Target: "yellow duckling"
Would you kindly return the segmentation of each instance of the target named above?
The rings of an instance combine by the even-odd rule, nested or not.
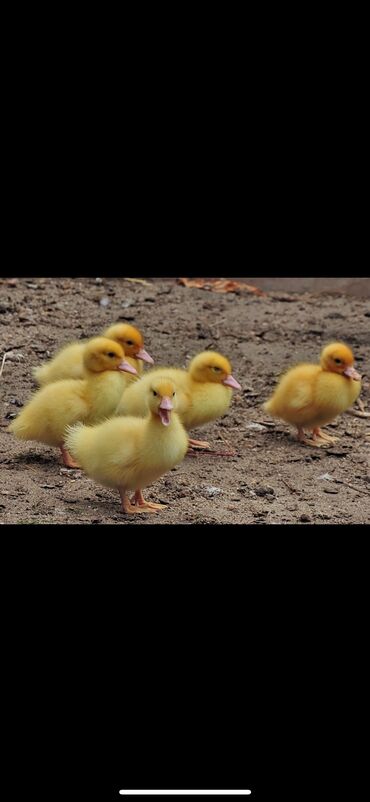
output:
[[[177,405],[175,385],[165,377],[157,376],[147,383],[146,394],[147,417],[143,420],[137,417],[113,418],[98,425],[91,427],[80,424],[68,428],[65,440],[68,449],[76,458],[89,477],[106,486],[116,488],[120,494],[123,511],[127,513],[154,512],[167,506],[148,502],[144,499],[142,490],[183,460],[188,447],[188,437],[176,412]],[[135,490],[134,497],[129,501],[128,492]]]
[[[361,389],[361,376],[354,368],[354,358],[351,349],[343,343],[333,343],[323,348],[320,364],[301,364],[287,372],[281,379],[273,395],[264,405],[265,411],[296,426],[298,430],[298,440],[312,446],[319,446],[338,440],[321,431],[320,427],[331,422],[340,414],[344,412],[356,401]],[[306,438],[304,431],[305,427],[313,432],[313,439]]]
[[[122,371],[135,374],[136,370],[126,361],[123,348],[117,343],[106,338],[95,338],[86,345],[83,357],[86,379],[75,379],[63,380],[49,384],[37,391],[8,428],[18,439],[38,441],[61,449],[64,464],[69,467],[77,467],[64,447],[64,433],[67,425],[80,421],[92,424],[101,420],[113,413],[122,394]]]
[[[232,388],[241,389],[239,383],[233,378],[231,365],[228,359],[219,353],[212,351],[206,351],[199,354],[191,361],[188,370],[170,368],[150,370],[137,382],[124,390],[122,397],[115,413],[119,415],[133,415],[143,417],[147,414],[148,387],[160,372],[175,383],[178,395],[178,413],[187,431],[193,428],[201,426],[222,416],[230,406],[232,395]],[[200,448],[209,448],[209,443],[190,439],[188,444]]]
[[[89,340],[80,342],[70,343],[62,348],[53,359],[43,365],[33,369],[33,376],[38,385],[42,386],[63,379],[80,379],[85,378],[83,359],[84,350]],[[136,370],[139,377],[143,371],[143,361],[154,365],[154,361],[144,348],[144,342],[142,334],[137,328],[125,323],[119,323],[108,328],[102,336],[115,341],[124,349],[126,359]],[[133,379],[127,377],[127,384]]]

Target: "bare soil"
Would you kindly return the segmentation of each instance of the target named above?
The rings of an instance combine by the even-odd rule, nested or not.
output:
[[[264,298],[248,294],[220,294],[176,285],[175,280],[155,280],[147,286],[122,279],[68,278],[20,278],[12,285],[4,278],[0,284],[0,366],[4,351],[8,352],[0,383],[1,410],[0,427],[0,519],[2,523],[121,524],[243,524],[318,523],[361,524],[370,523],[370,439],[370,420],[343,415],[327,428],[341,438],[335,446],[317,449],[299,444],[292,429],[285,423],[269,419],[262,407],[281,372],[300,361],[317,361],[323,345],[333,340],[345,340],[354,350],[357,367],[363,375],[362,400],[370,410],[370,301],[361,298],[305,292],[301,294],[271,291]],[[236,450],[235,457],[222,457],[205,453],[186,457],[183,463],[146,490],[147,499],[168,503],[168,508],[158,514],[127,517],[121,513],[119,494],[95,484],[80,471],[63,468],[58,450],[36,443],[17,441],[6,428],[33,391],[32,367],[51,357],[66,341],[93,336],[120,319],[130,321],[144,332],[146,346],[158,365],[187,366],[194,354],[206,349],[220,350],[232,361],[234,375],[243,387],[236,393],[226,417],[192,433],[192,437],[209,440],[216,451]]]

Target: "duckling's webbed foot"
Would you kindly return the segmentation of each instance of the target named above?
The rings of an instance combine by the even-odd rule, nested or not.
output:
[[[188,443],[189,443],[189,447],[187,452],[187,456],[199,456],[196,450],[205,450],[205,455],[222,456],[235,456],[237,451],[228,451],[222,452],[216,451],[212,449],[209,443],[205,441],[200,441],[189,438]]]
[[[62,455],[63,462],[66,467],[73,468],[80,468],[80,465],[75,461],[67,450],[62,444],[60,448]]]
[[[318,427],[318,428],[313,429],[313,433],[314,439],[318,439],[325,443],[333,443],[338,442],[339,438],[334,436],[330,435]]]
[[[201,441],[189,438],[189,446],[190,446],[194,449],[210,449],[210,444],[206,441]]]
[[[145,510],[148,512],[154,512],[160,509],[166,509],[167,505],[160,504],[152,502],[149,502],[144,499],[143,494],[141,490],[137,490],[131,500],[131,504],[140,507],[141,511]]]
[[[313,431],[313,435],[312,439],[306,436],[305,432],[302,428],[298,428],[298,436],[297,434],[298,441],[305,445],[312,447],[320,447],[324,446],[327,441],[323,439],[318,438]]]

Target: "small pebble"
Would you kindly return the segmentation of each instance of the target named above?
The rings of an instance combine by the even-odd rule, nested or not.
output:
[[[213,497],[222,493],[222,491],[220,488],[212,486],[210,486],[205,488],[205,491],[209,497]]]
[[[255,489],[255,493],[259,496],[275,495],[275,492],[273,488],[269,486],[262,486],[260,487],[256,487]]]

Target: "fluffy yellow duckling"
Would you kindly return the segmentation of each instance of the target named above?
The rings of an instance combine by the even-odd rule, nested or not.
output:
[[[142,490],[183,460],[188,447],[188,437],[176,412],[177,405],[175,385],[166,377],[162,378],[160,374],[147,383],[146,398],[147,416],[144,420],[138,417],[113,418],[98,425],[91,427],[80,424],[68,428],[65,440],[68,449],[77,460],[89,477],[106,486],[116,488],[120,493],[123,511],[127,513],[154,512],[167,506],[145,501]],[[129,501],[128,492],[135,490],[134,497]]]
[[[351,349],[343,343],[332,343],[324,348],[321,354],[320,364],[301,364],[287,372],[281,379],[273,395],[264,405],[265,411],[296,426],[298,430],[298,440],[312,446],[320,446],[338,440],[321,431],[320,427],[331,422],[355,402],[361,390],[361,376],[354,368],[354,358]],[[308,439],[304,432],[305,427],[313,432],[312,439]]]
[[[84,350],[89,341],[83,341],[68,344],[61,349],[52,360],[43,365],[33,369],[33,376],[38,385],[42,386],[63,379],[80,379],[85,378],[83,359]],[[137,328],[125,323],[120,323],[107,328],[102,336],[115,341],[124,349],[126,359],[136,370],[139,377],[143,371],[143,361],[154,365],[154,361],[144,348],[144,342],[142,334]],[[127,383],[131,383],[132,377],[127,376]]]
[[[160,373],[170,379],[175,383],[178,395],[178,413],[186,430],[201,426],[222,416],[230,406],[232,395],[232,388],[241,389],[241,385],[232,377],[232,368],[228,359],[219,353],[212,351],[206,351],[199,354],[191,361],[188,370],[170,368],[150,370],[137,382],[124,390],[122,398],[115,413],[121,415],[133,415],[142,417],[147,414],[147,390],[153,380]],[[207,442],[189,439],[189,445],[200,448],[210,448]]]
[[[59,381],[49,384],[37,391],[8,428],[18,438],[24,440],[35,440],[61,449],[64,464],[69,467],[77,467],[64,446],[64,434],[67,425],[80,421],[92,424],[101,420],[113,413],[122,394],[122,371],[135,374],[136,370],[126,361],[123,348],[115,342],[106,338],[95,338],[89,342],[85,348],[83,357],[86,379],[77,380],[73,379]]]

